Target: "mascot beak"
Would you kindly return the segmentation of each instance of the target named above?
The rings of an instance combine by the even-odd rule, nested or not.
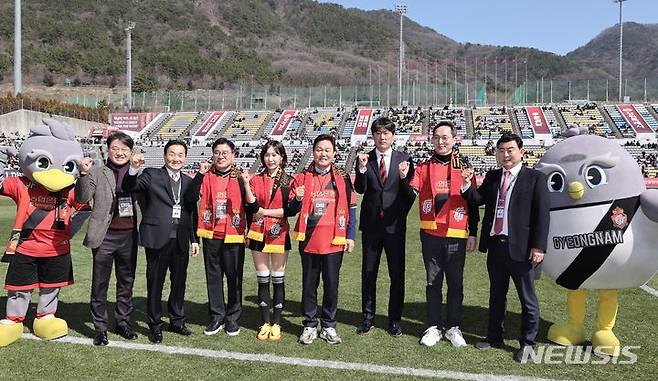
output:
[[[578,200],[583,197],[584,193],[584,187],[582,183],[578,181],[574,181],[569,184],[569,185],[567,190],[570,197],[574,200]]]
[[[34,172],[32,175],[35,181],[45,187],[48,191],[55,192],[59,191],[73,184],[76,178],[73,175],[67,174],[62,171],[58,169],[51,169],[46,171]]]

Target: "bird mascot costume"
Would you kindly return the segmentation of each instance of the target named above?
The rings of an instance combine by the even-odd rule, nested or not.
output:
[[[618,289],[639,287],[648,281],[658,269],[658,255],[655,250],[658,245],[658,190],[647,190],[641,170],[631,155],[614,141],[594,135],[584,135],[581,129],[571,128],[567,133],[568,138],[550,147],[535,167],[548,176],[547,186],[550,192],[551,218],[548,248],[542,268],[557,284],[567,289],[567,323],[552,325],[548,330],[548,340],[566,346],[577,345],[587,341],[584,329],[586,289],[596,289],[598,294],[596,330],[590,338],[594,352],[601,355],[618,356],[620,352],[620,342],[613,332],[618,308]]]
[[[35,335],[45,340],[55,339],[68,334],[67,322],[55,316],[60,288],[74,283],[70,249],[70,239],[85,217],[80,211],[88,209],[86,205],[76,203],[74,199],[73,186],[78,176],[79,163],[83,155],[82,147],[75,139],[73,129],[68,125],[52,119],[44,119],[40,124],[31,128],[30,134],[18,151],[11,147],[0,147],[0,193],[13,199],[17,205],[15,222],[2,262],[9,262],[4,288],[8,291],[5,319],[0,320],[0,347],[9,345],[19,339],[23,332],[23,322],[29,307],[33,289],[39,288],[39,295],[33,329]],[[17,177],[4,177],[8,162],[16,156],[23,176]]]

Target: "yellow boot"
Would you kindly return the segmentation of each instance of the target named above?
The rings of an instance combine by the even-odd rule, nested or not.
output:
[[[592,336],[592,345],[595,353],[600,354],[617,357],[620,352],[620,342],[612,330],[615,324],[618,306],[617,289],[610,290],[598,290],[598,301],[597,322],[598,330]]]
[[[585,316],[586,294],[586,290],[581,289],[567,291],[567,305],[568,319],[566,323],[562,324],[553,324],[549,329],[547,337],[550,341],[561,345],[568,346],[581,344],[585,341],[583,329],[583,324]]]
[[[23,324],[19,322],[15,322],[11,320],[4,319],[0,321],[0,347],[4,347],[9,345],[18,340],[22,336],[23,332]]]
[[[45,316],[34,320],[33,327],[34,334],[39,337],[45,340],[51,340],[55,339],[60,338],[68,334],[68,327],[66,321],[62,319],[57,318],[53,315],[47,315]]]

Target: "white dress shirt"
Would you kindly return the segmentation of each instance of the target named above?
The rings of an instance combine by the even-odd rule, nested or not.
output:
[[[511,197],[512,192],[522,166],[521,162],[509,170],[510,174],[508,190],[505,196],[505,205],[504,207],[505,211],[503,219],[503,224],[502,229],[500,233],[502,235],[508,235],[508,215],[509,205]],[[496,198],[496,202],[497,202],[504,177],[504,172],[508,170],[503,168]],[[490,233],[491,236],[496,235],[495,231],[495,220],[496,212],[494,209],[494,219]]]
[[[381,160],[381,156],[384,155],[384,160],[386,167],[387,173],[387,177],[390,172],[390,166],[392,154],[392,149],[390,146],[389,149],[383,153],[376,149],[375,148],[376,158],[376,163],[378,171],[379,169],[379,165]],[[359,168],[359,172],[364,174],[367,170],[367,165],[364,169]]]

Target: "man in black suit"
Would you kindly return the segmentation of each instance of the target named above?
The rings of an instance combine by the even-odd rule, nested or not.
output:
[[[520,344],[520,350],[514,355],[519,362],[525,351],[532,351],[539,326],[539,306],[534,287],[535,271],[540,271],[536,267],[543,259],[546,250],[550,220],[549,209],[549,196],[546,176],[541,172],[522,166],[523,148],[523,140],[517,134],[505,134],[496,143],[496,156],[502,167],[488,172],[481,186],[476,189],[471,184],[472,169],[463,170],[464,183],[462,190],[465,196],[479,205],[485,204],[485,212],[481,232],[479,251],[488,252],[487,265],[490,282],[489,317],[487,338],[475,344],[478,349],[485,349],[502,346],[507,295],[510,276],[514,282],[522,307],[522,322]]]
[[[193,332],[185,326],[184,304],[189,247],[192,242],[192,256],[199,254],[199,246],[196,234],[197,217],[196,200],[192,197],[185,196],[193,180],[181,172],[187,158],[187,146],[183,141],[171,140],[165,146],[164,151],[165,165],[160,168],[147,168],[137,177],[137,171],[144,163],[144,157],[141,153],[133,156],[130,169],[124,187],[144,194],[147,206],[144,211],[140,231],[140,244],[145,247],[147,262],[147,311],[149,330],[149,340],[154,343],[162,342],[162,292],[167,270],[170,270],[171,289],[168,301],[168,310],[170,318],[169,330],[188,337]],[[209,163],[201,163],[198,177],[209,169]]]
[[[413,177],[413,164],[409,155],[391,148],[395,134],[395,124],[389,118],[380,117],[371,124],[371,131],[376,148],[366,154],[359,154],[356,166],[356,176],[354,187],[357,193],[363,194],[359,221],[362,234],[362,306],[363,320],[356,330],[359,335],[364,335],[370,332],[374,326],[374,319],[376,308],[376,281],[382,250],[386,252],[390,281],[388,315],[388,332],[396,338],[402,334],[400,324],[404,299],[406,218],[415,198],[415,193],[400,185],[401,181],[400,167],[408,168],[407,176]]]

